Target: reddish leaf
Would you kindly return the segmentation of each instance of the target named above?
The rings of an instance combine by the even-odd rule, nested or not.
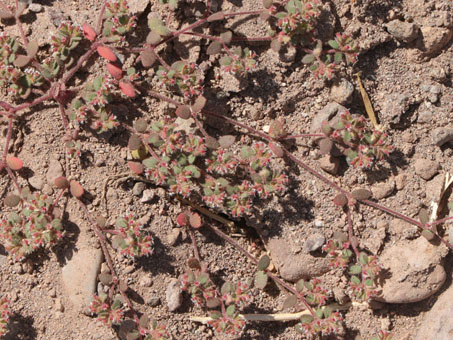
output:
[[[284,152],[281,146],[274,142],[270,142],[268,146],[270,146],[269,147],[276,157],[280,158],[283,157],[284,153]]]
[[[83,27],[83,31],[84,35],[88,40],[93,41],[94,41],[97,35],[95,31],[88,23],[84,23],[82,27]]]
[[[176,115],[181,118],[183,119],[187,119],[191,117],[191,114],[190,107],[186,105],[180,105],[176,110]]]
[[[263,7],[267,9],[269,9],[273,4],[273,0],[263,0]]]
[[[199,96],[195,101],[191,108],[193,112],[200,112],[204,107],[206,103],[206,98],[202,96]]]
[[[361,188],[351,191],[353,192],[351,193],[354,198],[358,200],[365,200],[369,199],[372,195],[372,192],[369,190]]]
[[[133,98],[136,96],[135,89],[131,83],[121,81],[119,84],[121,91],[127,96]]]
[[[112,75],[112,77],[118,80],[120,80],[122,77],[122,68],[114,64],[110,63],[107,64],[107,68],[108,72]]]
[[[235,141],[235,136],[231,135],[223,135],[225,136],[221,136],[218,140],[218,144],[219,143],[221,147],[226,148],[227,148],[232,145]]]
[[[70,183],[70,191],[73,196],[77,198],[81,198],[84,193],[84,190],[79,182],[75,181],[76,180],[71,180]]]
[[[154,63],[156,59],[156,58],[154,54],[151,49],[145,49],[147,50],[143,50],[140,55],[141,59],[141,64],[142,62],[143,67],[147,68],[151,67]]]
[[[232,38],[232,33],[231,31],[227,31],[223,33],[220,36],[220,37],[225,44],[229,44],[231,42]]]
[[[61,177],[57,177],[54,181],[55,186],[60,189],[63,189],[68,187],[69,185],[69,183],[66,177],[64,176],[59,176]]]
[[[128,165],[132,172],[136,173],[138,175],[142,174],[144,172],[144,168],[142,164],[141,163],[129,161],[128,164]]]
[[[31,58],[33,58],[36,54],[38,50],[39,46],[37,42],[35,41],[30,41],[27,47],[27,55]]]
[[[225,18],[225,14],[224,13],[220,11],[221,12],[217,12],[211,15],[207,18],[207,21],[210,22],[214,21],[223,20]]]
[[[18,158],[13,156],[9,156],[7,159],[7,164],[10,169],[15,171],[20,170],[23,166],[23,161]]]
[[[193,228],[200,228],[202,224],[202,221],[200,215],[196,213],[192,213],[190,216],[189,220],[190,224]]]
[[[100,56],[112,62],[114,62],[118,59],[117,58],[115,54],[112,49],[106,46],[98,46],[97,48],[97,52],[98,52]]]
[[[146,39],[146,43],[152,45],[154,45],[160,42],[161,41],[161,37],[157,32],[153,31],[151,31],[148,35]]]
[[[189,218],[187,214],[187,212],[181,212],[177,217],[176,221],[179,226],[187,226],[189,222]]]
[[[22,67],[25,66],[30,62],[32,58],[28,56],[22,55],[17,55],[16,59],[14,61],[14,66],[18,67]]]
[[[335,195],[334,201],[333,199],[335,205],[342,207],[345,206],[348,202],[347,196],[342,193],[341,193],[336,196]]]
[[[281,120],[277,119],[271,123],[271,124],[269,128],[269,135],[273,138],[279,138],[286,135],[287,134],[284,128],[284,124]]]
[[[9,207],[14,207],[18,205],[20,201],[20,197],[17,195],[11,194],[7,196],[6,197],[4,200],[4,204]]]

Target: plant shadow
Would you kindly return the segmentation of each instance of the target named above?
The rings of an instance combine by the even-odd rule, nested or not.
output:
[[[34,321],[32,317],[25,317],[17,313],[13,313],[10,317],[8,324],[8,330],[7,334],[2,338],[5,340],[33,340],[37,339],[37,332],[33,325]]]

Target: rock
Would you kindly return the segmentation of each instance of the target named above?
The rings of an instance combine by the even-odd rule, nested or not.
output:
[[[320,160],[320,165],[321,169],[333,175],[337,174],[339,168],[340,162],[338,158],[327,155],[324,155]]]
[[[331,99],[340,104],[344,105],[350,102],[352,98],[352,95],[354,91],[354,86],[347,80],[343,78],[339,81],[341,82],[334,83],[334,84],[331,89],[330,96],[331,94]]]
[[[64,305],[63,305],[61,300],[60,298],[56,298],[55,301],[55,310],[61,312],[65,311],[64,310]]]
[[[405,187],[407,178],[406,174],[402,173],[400,174],[398,174],[395,178],[395,182],[396,188],[397,190],[401,190]]]
[[[35,3],[31,3],[28,7],[31,12],[38,13],[42,11],[43,10],[43,6],[40,4]]]
[[[54,192],[53,188],[48,184],[46,184],[48,183],[44,184],[42,191],[44,194],[49,195],[49,196],[53,194]]]
[[[160,305],[161,301],[159,297],[155,296],[151,297],[148,301],[147,299],[147,304],[152,307],[156,307],[156,306]]]
[[[155,196],[155,194],[154,190],[148,189],[147,189],[143,191],[143,195],[141,199],[140,198],[140,202],[145,203],[151,202]]]
[[[383,106],[382,112],[382,116],[388,121],[393,124],[397,124],[400,123],[401,119],[405,112],[409,109],[409,105],[411,104],[410,97],[409,95],[402,93],[392,93],[385,96],[385,100]]]
[[[431,123],[434,116],[434,114],[432,110],[424,110],[420,112],[417,119],[417,122],[422,123]]]
[[[133,272],[135,270],[135,266],[133,265],[129,265],[125,267],[124,272],[125,274],[129,274]]]
[[[438,172],[439,167],[439,163],[438,162],[425,159],[416,159],[414,165],[416,174],[425,180],[428,180],[434,177]]]
[[[331,124],[340,119],[339,114],[347,110],[345,107],[335,102],[332,102],[328,104],[316,114],[312,121],[310,129],[310,133],[321,133],[321,126],[323,121],[327,121]],[[318,140],[318,138],[314,140]]]
[[[172,246],[174,246],[176,243],[181,233],[181,232],[180,228],[175,228],[168,234],[167,239],[167,243]]]
[[[304,247],[307,252],[313,252],[317,250],[322,247],[325,242],[325,238],[324,235],[317,233],[313,234],[311,234],[306,240],[304,246]]]
[[[133,15],[134,15],[138,16],[144,12],[149,3],[149,0],[128,0],[129,12],[130,13]]]
[[[388,32],[398,40],[405,42],[410,42],[416,39],[418,35],[419,31],[417,27],[414,23],[409,23],[398,20],[392,20],[386,25]]]
[[[142,182],[138,182],[136,183],[135,183],[133,188],[132,191],[133,195],[136,196],[140,196],[143,192],[145,189],[145,184]]]
[[[442,293],[434,304],[426,314],[425,314],[414,339],[432,339],[434,335],[436,340],[449,340],[453,339],[453,324],[451,321],[451,317],[453,314],[453,284],[449,288]]]
[[[382,199],[387,197],[391,195],[393,192],[395,188],[395,182],[394,180],[390,180],[388,181],[383,183],[379,183],[375,185],[371,188],[372,193],[372,197],[376,199]]]
[[[54,183],[55,179],[61,176],[63,176],[63,169],[61,165],[58,160],[52,159],[51,161],[50,159],[49,167],[46,176],[47,183],[53,187]]]
[[[170,312],[174,312],[176,310],[181,306],[182,300],[182,293],[180,284],[179,280],[175,279],[172,279],[167,287],[166,292],[166,296],[167,306]]]
[[[386,277],[383,282],[382,293],[376,300],[388,303],[408,303],[417,302],[425,299],[437,292],[446,280],[446,274],[441,262],[448,253],[448,249],[442,245],[433,245],[427,241],[424,237],[420,237],[412,241],[404,240],[397,242],[385,249],[379,258],[379,262],[387,273]]]
[[[39,176],[35,176],[37,175],[30,177],[28,180],[29,184],[35,189],[38,190],[42,190],[44,183],[43,179]]]
[[[368,249],[372,254],[376,255],[379,251],[383,244],[386,236],[386,228],[384,227],[380,227],[379,229],[373,230],[367,238],[361,242],[361,246],[364,248]]]
[[[314,226],[320,228],[324,226],[324,222],[321,220],[315,220],[314,222]]]
[[[453,141],[453,127],[441,127],[434,129],[431,134],[431,136],[433,143],[440,147],[445,144]]]
[[[65,293],[71,303],[81,312],[86,313],[91,302],[94,292],[95,294],[97,276],[101,266],[103,255],[101,249],[89,248],[85,246],[81,246],[78,251],[73,253],[71,258],[62,269],[62,279]]]
[[[51,298],[55,298],[57,296],[56,291],[56,290],[53,286],[49,291],[49,295]]]
[[[152,277],[149,275],[143,275],[145,276],[141,277],[139,282],[140,286],[145,287],[151,287],[151,286],[153,282]]]
[[[451,28],[431,27],[421,27],[422,38],[418,45],[418,48],[423,51],[426,55],[431,56],[439,52],[449,43],[453,36],[453,31]]]
[[[306,253],[295,254],[291,249],[290,243],[282,239],[270,239],[268,243],[268,248],[271,254],[272,260],[283,279],[293,282],[297,282],[299,279],[303,278],[307,279],[321,275],[329,271],[329,260],[322,257],[314,257]]]

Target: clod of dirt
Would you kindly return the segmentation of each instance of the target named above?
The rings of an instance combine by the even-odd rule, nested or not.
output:
[[[449,43],[453,36],[453,31],[451,28],[431,27],[421,27],[422,38],[418,44],[418,48],[423,51],[426,55],[430,56],[435,54],[439,52]]]
[[[439,167],[439,163],[437,161],[433,161],[425,159],[416,159],[414,165],[416,174],[425,180],[429,180],[435,176],[438,172]]]
[[[340,104],[344,105],[350,102],[352,98],[352,95],[354,91],[354,86],[347,80],[343,78],[338,82],[336,83],[332,86],[330,96],[331,94],[331,99]]]
[[[310,129],[310,133],[321,133],[321,126],[323,121],[328,121],[332,126],[332,122],[337,119],[340,119],[339,115],[347,109],[343,106],[335,102],[331,102],[318,112],[312,121]]]
[[[179,280],[175,279],[172,279],[168,285],[166,291],[166,296],[167,306],[169,310],[169,311],[173,312],[178,309],[181,305],[182,301],[182,293],[180,284]]]
[[[434,129],[431,134],[432,139],[433,143],[440,147],[441,146],[449,142],[453,141],[453,127],[441,127]]]
[[[181,233],[181,229],[179,228],[175,228],[168,234],[167,238],[167,242],[170,246],[174,246],[178,240]]]
[[[136,182],[132,190],[133,195],[136,196],[141,196],[141,195],[145,189],[145,184],[142,182]]]
[[[30,7],[28,7],[31,12],[38,13],[42,11],[43,10],[43,6],[39,4],[33,3],[28,6]]]
[[[138,16],[144,12],[149,3],[149,0],[128,0],[128,4],[130,13],[134,15]]]
[[[47,183],[52,186],[54,185],[54,182],[56,178],[63,176],[63,169],[59,161],[54,159],[52,159],[51,161],[50,159],[49,167],[46,176]]]
[[[404,22],[399,20],[394,20],[389,22],[386,26],[389,33],[398,40],[405,42],[410,42],[416,39],[418,35],[419,31],[416,25],[413,23]]]
[[[392,93],[385,96],[385,101],[383,105],[382,113],[382,117],[387,121],[392,124],[399,124],[404,113],[408,110],[411,103],[411,98],[408,94],[402,93]]]
[[[145,203],[150,202],[154,199],[155,195],[155,194],[154,190],[148,189],[147,189],[143,191],[143,195],[141,199],[140,198],[140,202]]]
[[[80,312],[87,313],[90,304],[95,293],[97,276],[101,266],[103,256],[101,249],[95,249],[91,247],[82,245],[77,252],[73,253],[72,257],[62,269],[62,278],[66,296],[71,302]]]
[[[315,257],[305,253],[295,254],[291,252],[291,248],[288,242],[282,239],[271,239],[268,243],[268,248],[271,254],[272,260],[279,272],[282,278],[291,282],[295,282],[302,278],[306,279],[321,275],[329,271],[329,260],[325,258]]]
[[[408,241],[406,240],[400,241],[385,249],[379,259],[380,264],[384,267],[382,294],[376,300],[388,303],[406,303],[417,302],[425,299],[437,292],[445,282],[446,274],[441,262],[448,252],[447,248],[442,245],[431,245],[424,237],[420,237],[415,240]]]
[[[382,199],[390,196],[393,192],[395,188],[395,181],[391,179],[391,180],[388,181],[383,183],[379,183],[373,186],[371,189],[373,195],[372,196],[377,199]]]
[[[451,317],[453,314],[453,286],[450,286],[447,290],[442,293],[429,312],[425,316],[419,327],[417,334],[413,339],[431,339],[435,334],[435,338],[441,340],[447,340],[452,339],[453,329],[453,324],[451,321]]]
[[[36,175],[29,178],[28,181],[31,186],[32,187],[37,190],[42,190],[44,184],[43,180],[40,176],[36,176]]]

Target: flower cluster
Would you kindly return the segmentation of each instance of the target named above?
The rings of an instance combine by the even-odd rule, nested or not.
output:
[[[337,268],[346,268],[349,262],[353,252],[349,248],[351,243],[347,242],[342,242],[338,240],[334,239],[330,239],[322,248],[323,251],[327,253],[327,254],[330,259],[330,266]]]
[[[26,195],[22,198],[17,197],[16,202],[24,205],[20,212],[11,212],[8,217],[0,221],[0,239],[8,252],[14,255],[17,261],[41,247],[51,246],[55,244],[57,240],[61,239],[63,235],[63,228],[61,220],[53,217],[51,209],[53,201],[50,197],[36,193]]]
[[[138,224],[131,215],[116,219],[116,224],[115,235],[112,241],[115,248],[120,248],[121,254],[132,257],[138,257],[152,254],[154,242],[152,236],[145,231],[142,225]]]
[[[103,32],[106,37],[110,37],[114,40],[119,40],[121,36],[129,32],[136,27],[136,20],[137,18],[129,13],[129,7],[126,0],[110,0],[106,2],[105,17],[107,19],[104,24],[104,32]]]
[[[195,98],[199,96],[203,93],[203,87],[204,75],[200,68],[195,64],[182,61],[178,61],[171,65],[170,69],[160,66],[157,72],[158,80],[160,81],[161,85],[169,89],[176,88],[185,98]]]
[[[56,35],[51,37],[52,45],[52,49],[53,55],[56,60],[60,60],[68,66],[73,63],[74,59],[71,57],[70,52],[76,48],[79,44],[83,37],[82,28],[78,25],[65,21],[60,24],[57,31]]]
[[[97,314],[97,319],[102,322],[109,326],[113,324],[118,324],[122,321],[124,314],[123,305],[121,296],[116,296],[113,302],[112,302],[108,295],[102,293],[99,295],[94,295],[93,299],[89,307],[91,312],[94,314]]]
[[[349,272],[352,276],[349,284],[348,291],[349,294],[359,301],[370,301],[371,299],[379,294],[377,287],[376,279],[378,275],[382,268],[378,264],[376,256],[369,256],[363,253],[360,254],[359,262],[349,268]]]
[[[236,47],[238,48],[233,49],[231,54],[221,58],[220,63],[224,72],[230,73],[240,78],[246,76],[248,72],[256,68],[257,64],[256,59],[256,53],[252,51],[247,48],[242,49],[241,47]]]
[[[245,283],[237,282],[239,283],[225,282],[222,286],[220,294],[214,284],[210,279],[208,274],[199,266],[195,268],[188,269],[186,273],[182,275],[181,280],[182,289],[190,294],[193,300],[199,307],[211,309],[221,307],[221,310],[215,310],[210,313],[211,320],[207,323],[214,328],[216,333],[221,333],[229,335],[238,335],[243,329],[245,325],[245,319],[239,313],[239,308],[243,308],[247,303],[250,298],[249,291],[249,286]]]
[[[6,334],[7,330],[7,325],[9,318],[10,313],[9,308],[9,302],[7,298],[6,297],[2,297],[1,299],[0,297],[0,336],[2,336]]]
[[[316,319],[311,315],[305,315],[301,317],[301,322],[296,326],[296,330],[300,333],[304,335],[308,339],[315,339],[320,334],[323,336],[328,336],[332,334],[340,334],[343,330],[342,322],[342,318],[338,312],[333,312],[326,307],[316,309]]]
[[[297,291],[301,293],[305,296],[306,301],[311,305],[321,306],[325,304],[327,300],[327,296],[328,292],[327,289],[323,288],[321,284],[321,280],[314,278],[309,281],[301,280],[297,281],[296,287]]]
[[[381,161],[393,150],[393,146],[388,144],[387,138],[387,134],[369,126],[366,119],[362,116],[356,118],[351,115],[348,110],[341,114],[341,119],[335,126],[331,127],[328,122],[323,122],[322,130],[324,134],[342,148],[342,151],[346,156],[348,162],[355,167],[369,168],[373,165],[375,161]]]

